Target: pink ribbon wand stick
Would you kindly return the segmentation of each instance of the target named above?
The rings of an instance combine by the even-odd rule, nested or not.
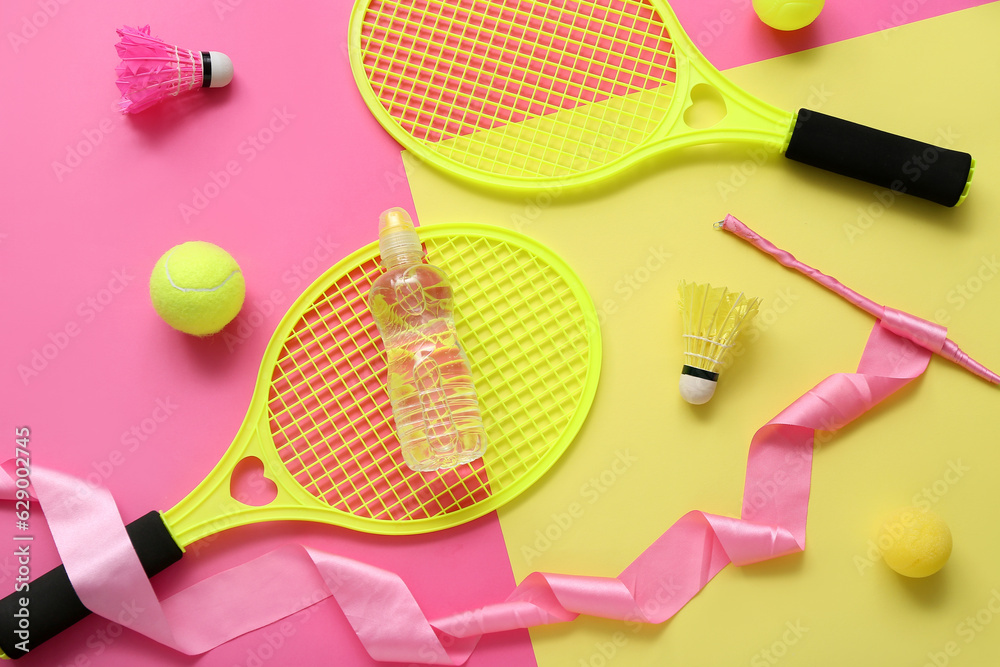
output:
[[[772,244],[730,214],[715,226],[732,233],[774,258],[781,264],[802,273],[866,312],[881,320],[886,328],[951,361],[994,384],[1000,384],[1000,376],[968,356],[952,341],[946,337],[946,329],[942,326],[922,319],[907,313],[881,305],[847,287],[835,279],[797,260],[794,256]]]

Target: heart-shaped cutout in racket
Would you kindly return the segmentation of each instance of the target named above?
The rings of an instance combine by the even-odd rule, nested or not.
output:
[[[728,112],[725,100],[718,90],[707,84],[698,84],[692,88],[690,95],[691,103],[684,112],[684,121],[687,126],[696,129],[705,129],[715,126],[725,118]]]
[[[254,456],[249,456],[240,461],[234,469],[230,481],[230,495],[239,502],[245,505],[258,507],[268,505],[276,499],[278,490],[275,482],[266,476],[263,463],[260,459]]]

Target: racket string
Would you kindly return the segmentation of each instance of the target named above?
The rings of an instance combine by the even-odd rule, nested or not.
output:
[[[399,75],[395,76],[397,82],[389,91],[387,108],[404,122],[415,135],[421,135],[429,141],[439,141],[450,136],[460,136],[476,130],[491,128],[509,121],[509,116],[500,117],[500,112],[505,111],[493,91],[485,91],[483,101],[494,108],[493,116],[482,113],[483,108],[473,96],[477,91],[482,92],[478,82],[473,85],[473,90],[464,93],[461,86],[458,91],[470,104],[462,109],[461,119],[457,120],[452,115],[459,106],[447,102],[446,98],[456,93],[448,84],[455,80],[449,74],[457,61],[452,61],[448,64],[449,72],[444,78],[444,83],[435,83],[438,73],[434,67],[424,67],[430,48],[419,51],[405,50],[406,56],[403,60],[389,56],[382,57],[385,61],[403,71],[412,70],[417,75],[408,81]],[[535,100],[509,91],[505,87],[499,98],[507,95],[517,102],[531,104]],[[398,101],[401,91],[399,86],[405,82],[411,83],[410,91],[406,91],[402,102]],[[418,82],[429,91],[436,94],[432,97],[422,95],[415,90]],[[424,41],[424,47],[436,46],[436,40],[427,37]],[[463,79],[467,76],[472,62],[471,57],[464,67]],[[379,86],[380,97],[386,98],[386,87]],[[419,97],[418,104],[406,104],[411,97]],[[380,71],[373,66],[369,68],[372,78]],[[410,59],[416,53],[421,61],[415,65]],[[434,104],[431,110],[426,109],[428,98]],[[432,65],[440,65],[442,61],[432,58]],[[396,37],[407,37],[406,32],[397,32]],[[390,78],[385,73],[381,80],[384,84]],[[471,116],[477,119],[467,123],[465,119]],[[436,112],[443,105],[446,113]],[[420,123],[420,117],[427,119]],[[392,53],[398,52],[398,47]]]
[[[507,2],[496,16],[490,16],[491,3],[483,3],[487,10],[466,7],[465,20],[457,29],[448,15],[432,14],[432,4],[409,9],[402,19],[397,6],[387,1],[370,6],[361,42],[369,77],[390,114],[417,138],[431,143],[519,123],[514,135],[443,149],[483,170],[511,169],[511,150],[502,150],[503,144],[524,151],[538,165],[524,168],[551,172],[568,169],[581,150],[593,152],[596,136],[612,122],[624,128],[625,139],[612,142],[605,154],[583,155],[585,161],[614,159],[628,145],[647,135],[663,97],[669,99],[676,76],[676,64],[668,32],[649,4],[638,2],[617,2],[617,9],[586,3],[542,5],[538,16],[528,3]],[[628,94],[665,87],[669,89],[645,102],[640,98],[631,103],[634,109],[603,107],[592,124],[585,114],[574,114],[568,121],[551,119],[559,131],[523,124],[524,120],[586,106],[615,94]],[[574,72],[580,84],[574,88],[572,82],[559,88],[550,70]],[[453,56],[443,61],[451,35],[469,56],[464,62]],[[491,27],[487,42],[481,37],[488,17],[503,28]],[[479,24],[469,37],[472,16],[478,16]],[[578,39],[575,52],[570,49],[575,34],[591,40]],[[409,20],[414,14],[423,19],[414,28]],[[515,25],[519,17],[529,24],[525,29]],[[441,34],[442,18],[452,31]],[[535,154],[524,148],[528,143],[537,146]],[[478,93],[482,100],[479,104],[470,99]],[[397,40],[387,51],[389,36]],[[626,52],[624,56],[614,54],[615,47]],[[579,7],[589,8],[590,14],[583,14]],[[411,87],[401,89],[405,79]],[[545,146],[546,138],[556,145]]]
[[[402,464],[390,418],[388,396],[379,377],[385,370],[385,359],[363,295],[380,270],[373,261],[350,274],[331,289],[297,323],[275,365],[268,405],[271,428],[281,461],[304,489],[337,510],[381,520],[405,521],[454,512],[481,501],[512,484],[542,456],[545,449],[537,447],[539,433],[522,425],[528,423],[529,401],[537,399],[530,389],[506,404],[497,421],[515,419],[504,434],[490,438],[497,455],[486,465],[468,467],[466,473],[414,473]],[[561,321],[580,317],[566,304],[575,302],[562,282],[541,274],[546,267],[515,257],[517,248],[454,240],[443,242],[448,255],[468,258],[449,268],[468,303],[491,305],[476,311],[476,326],[463,325],[462,339],[479,350],[492,377],[523,375],[525,386],[539,384],[532,373],[551,385],[553,372],[567,381],[575,374],[572,368],[557,368],[558,351],[548,351],[541,363],[529,346],[495,340],[494,347],[511,347],[506,355],[486,348],[490,333],[502,329],[518,309],[513,294],[542,295],[527,322],[515,324],[513,335],[520,336],[522,326],[527,340],[542,330],[558,331]],[[542,405],[543,421],[568,420],[563,405]],[[570,364],[580,366],[580,354]],[[492,263],[498,270],[485,270]]]
[[[494,153],[491,163],[485,167],[480,160],[475,167],[492,171],[498,171],[498,164],[504,167],[499,170],[506,174],[510,173],[512,167],[515,163],[498,153]],[[574,150],[570,145],[573,141],[568,133],[560,135],[555,135],[550,138],[550,145],[553,138],[560,144],[552,147],[557,151],[556,155],[562,155]],[[524,139],[522,135],[527,125],[523,123],[517,123],[512,126],[518,128],[518,134],[514,140],[518,146]],[[578,57],[583,57],[582,43],[574,54],[565,53],[561,55],[559,65],[563,65],[563,58],[567,56]],[[550,89],[542,90],[547,101],[555,92]],[[545,166],[549,169],[557,167],[558,163],[552,163]],[[534,49],[539,46],[536,42],[532,48],[532,56],[534,56]],[[596,102],[596,90],[591,101]],[[538,156],[534,156],[540,162],[546,162]],[[526,141],[533,143],[534,135]],[[532,135],[536,130],[532,128]],[[587,17],[588,22],[591,17]],[[572,123],[567,124],[572,127]]]
[[[658,52],[653,45],[643,46],[646,50],[629,57],[635,60],[637,65],[645,65],[648,72],[654,71],[653,65],[657,65],[663,70],[673,72],[673,68],[668,64],[672,58],[672,50],[663,46],[672,46],[665,25],[654,15],[640,31],[627,30],[625,38],[618,38],[614,36],[621,27],[622,20],[636,18],[635,14],[615,12],[618,23],[610,24],[592,14],[585,15],[575,11],[569,14],[574,19],[585,18],[585,26],[597,21],[603,27],[611,26],[616,30],[611,36],[605,30],[595,30],[581,29],[579,25],[573,24],[583,37],[589,37],[597,40],[599,44],[587,44],[581,41],[575,42],[577,49],[575,53],[568,51],[574,42],[564,42],[562,51],[556,51],[559,66],[567,65],[563,60],[568,57],[572,60],[581,59],[587,60],[591,64],[607,65],[607,61],[623,59],[626,55],[621,51],[633,50],[638,46],[632,37],[644,34],[648,39],[655,30],[657,37],[662,39],[664,43]],[[558,30],[545,30],[545,25],[533,31],[535,39],[531,42],[517,42],[516,44],[530,43],[532,49],[543,48],[546,55],[553,52],[551,40],[547,45],[543,43],[549,34],[558,33]],[[513,17],[502,34],[505,45],[512,35],[510,28],[517,27],[516,17],[525,20],[535,15],[530,12],[519,12],[515,11]],[[608,77],[593,73],[588,69],[587,74],[591,75],[596,82],[615,84],[621,83],[617,77]],[[612,71],[616,74],[625,74],[631,79],[640,73],[641,66],[633,69],[620,68]],[[520,49],[508,49],[501,45],[499,50],[502,55],[516,59],[522,55]],[[428,47],[436,45],[441,41],[433,39],[437,31],[431,30],[431,36],[423,40],[423,46]],[[436,15],[423,12],[421,16],[435,20],[435,27],[445,17],[441,14]],[[403,31],[395,31],[395,37],[408,37],[416,41],[419,36]],[[580,2],[575,4],[590,7],[592,11],[609,9],[592,3]],[[599,88],[592,86],[581,91],[595,95],[589,101],[596,101]],[[509,67],[526,75],[533,75],[537,73],[526,66],[519,68]],[[602,56],[607,60],[603,62],[596,57],[582,55],[585,47],[591,49],[596,56]],[[627,86],[624,91],[610,91],[611,94],[623,94],[636,91]],[[566,14],[551,22],[566,26],[565,21],[560,21]],[[490,37],[497,37],[498,31],[490,29]],[[665,72],[658,72],[654,79],[662,79]],[[601,40],[608,40],[609,46],[600,46]],[[507,64],[494,57],[494,64]],[[488,14],[484,12],[479,14],[484,21]],[[528,57],[529,64],[539,60]],[[630,3],[641,9],[643,5],[636,3]],[[408,10],[415,11],[415,7],[409,4]],[[390,0],[386,0],[379,5],[390,4]],[[461,35],[465,37],[467,30],[463,30]],[[651,7],[646,6],[652,15],[653,11]],[[383,42],[379,47],[384,47],[388,44]],[[420,55],[426,58],[426,51]],[[533,10],[536,5],[529,3]],[[550,94],[554,91],[542,91]],[[468,20],[463,26],[468,27]],[[473,39],[473,44],[480,43]],[[515,0],[514,5],[521,4]]]
[[[615,120],[606,117],[614,111],[608,107],[599,121],[605,129],[587,129],[587,116],[593,117],[593,112],[587,112],[581,121],[576,109],[567,121],[548,117],[548,128],[528,130],[525,124],[501,125],[501,134],[488,136],[480,143],[449,145],[440,142],[434,146],[440,153],[478,170],[515,175],[533,174],[538,175],[568,174],[604,164],[620,156],[651,133],[650,128],[655,127],[662,115],[655,114],[657,103],[639,103],[634,106],[650,110],[648,115],[632,112],[625,114],[615,110]],[[625,127],[618,118],[627,114],[629,125]],[[525,131],[530,132],[530,137],[522,136]],[[511,127],[516,134],[511,138]],[[640,122],[645,128],[637,128]]]
[[[574,368],[579,363],[578,344],[589,335],[584,325],[574,326],[576,309],[572,294],[564,283],[553,284],[537,277],[541,267],[532,267],[521,280],[513,279],[506,289],[494,292],[488,279],[468,293],[456,292],[456,301],[489,304],[488,308],[481,308],[471,323],[472,331],[505,329],[509,331],[492,350],[484,348],[475,332],[462,337],[471,358],[478,359],[485,373],[497,373],[506,378],[505,385],[522,387],[524,391],[519,400],[544,405],[537,413],[507,424],[504,411],[512,396],[487,387],[481,395],[485,420],[499,422],[504,432],[514,435],[496,444],[494,453],[500,464],[490,467],[491,479],[506,476],[508,482],[516,477],[518,470],[531,467],[524,452],[515,449],[505,450],[503,444],[518,441],[517,435],[526,436],[530,428],[533,436],[567,420],[575,408],[573,400],[559,401],[577,394],[585,380]],[[560,331],[562,346],[527,345],[533,331]],[[550,404],[535,392],[540,385],[549,386],[548,393],[557,395]],[[549,384],[538,381],[545,377],[557,377],[561,380],[555,393]],[[528,305],[509,296],[511,294],[531,294]],[[494,269],[501,274],[508,269],[501,265]]]
[[[401,70],[405,72],[411,67],[424,74],[434,75],[434,70],[423,66],[428,56],[428,49],[418,52],[411,49],[406,49],[406,59],[402,64]],[[400,93],[399,85],[408,81],[401,77],[397,77],[397,84],[391,91],[391,102],[399,105],[404,112],[408,110],[406,102],[410,96],[416,94],[417,78],[407,82],[411,84],[402,101],[397,100]],[[393,18],[395,18],[397,9],[404,8],[408,16],[414,10],[414,6],[408,5],[404,7],[400,4],[394,4]],[[432,36],[436,31],[438,23],[447,18],[440,16],[435,19],[435,24],[431,31]],[[419,55],[419,64],[411,64],[411,58],[415,53]],[[381,56],[388,42],[384,42],[379,45]],[[391,62],[396,62],[392,56],[385,56]],[[405,33],[396,33],[396,37],[403,37]],[[403,19],[403,25],[409,24],[407,19]],[[432,112],[432,117],[436,117],[436,110]],[[392,19],[388,25],[393,25]]]
[[[283,416],[292,416],[298,433],[279,427],[276,439],[288,439],[292,447],[279,447],[279,453],[299,483],[306,489],[352,514],[397,520],[423,517],[424,502],[413,502],[425,492],[426,483],[413,484],[413,478],[402,476],[388,449],[358,446],[358,443],[394,441],[393,431],[388,422],[388,398],[377,375],[385,367],[384,362],[373,365],[371,361],[385,359],[377,343],[377,331],[362,300],[364,289],[358,289],[355,282],[353,290],[340,288],[335,295],[348,297],[340,304],[332,304],[329,299],[322,300],[307,313],[293,335],[277,367],[280,372],[273,386],[279,400],[271,404],[272,415],[280,422]],[[332,344],[336,354],[355,360],[345,378],[344,370],[334,373],[332,381],[324,378],[328,371],[336,370],[328,352]],[[344,403],[359,400],[377,408],[380,419],[373,422],[358,404]],[[315,454],[321,442],[339,463],[330,470],[324,465],[331,460],[330,454],[321,460]],[[332,451],[325,445],[331,429],[337,430],[342,446]],[[376,265],[363,276],[368,284],[380,272]],[[326,318],[333,312],[339,317],[338,326],[331,330]],[[335,415],[326,410],[324,398],[342,410]],[[357,345],[357,334],[367,338],[367,343]],[[308,416],[297,415],[288,403]],[[316,392],[315,386],[323,387],[323,397]],[[306,364],[297,358],[306,353]]]
[[[437,242],[431,254],[451,258],[446,270],[455,280],[457,301],[473,305],[467,322],[459,315],[460,336],[470,353],[477,378],[491,443],[487,457],[477,466],[436,473],[413,473],[402,463],[390,416],[389,399],[384,387],[385,360],[377,330],[364,300],[371,282],[382,272],[375,261],[367,262],[328,289],[295,325],[275,365],[268,401],[269,421],[279,456],[294,479],[308,492],[334,509],[377,520],[409,521],[447,514],[467,508],[518,482],[549,451],[543,444],[571,420],[584,380],[588,347],[576,341],[585,332],[577,299],[555,270],[513,246],[481,239],[457,237]],[[519,396],[490,389],[509,380],[518,388]]]
[[[435,103],[435,110],[442,102],[442,98],[447,94],[453,92],[445,85],[441,85],[435,86],[433,82],[423,81],[426,87],[440,94]],[[421,54],[421,65],[416,67],[417,72],[424,74],[433,74],[434,70],[422,66],[423,61],[428,57],[426,51]],[[503,86],[504,94],[510,94],[510,84],[515,83],[519,86],[522,81],[507,77],[504,80],[505,85]],[[536,101],[536,98],[513,94],[512,96],[515,101],[522,102],[526,102],[530,105]],[[594,77],[598,83],[617,85],[620,82],[616,79],[601,78],[601,76]],[[446,121],[450,120],[447,116],[443,116],[434,112],[428,112],[431,121]],[[626,84],[627,88],[621,93],[634,92],[634,90],[630,90],[631,82],[639,73],[633,71],[628,73],[630,81]],[[540,109],[542,110],[535,110],[536,115],[554,111],[561,107],[556,106]],[[392,89],[391,102],[392,104],[396,103],[400,92],[398,87]],[[487,127],[491,127],[501,120],[506,121],[511,119],[507,118],[499,119],[495,113],[491,122],[487,123]],[[445,77],[445,81],[454,80],[454,77],[450,76],[455,63],[453,62],[448,65],[449,69],[448,76]],[[584,92],[593,92],[592,98],[583,101],[595,101],[599,97],[596,93],[596,89],[590,90],[585,88]],[[550,90],[541,90],[545,98],[556,95],[556,91]],[[406,71],[406,66],[411,64],[408,56],[406,61],[403,61],[403,70]],[[521,73],[527,76],[535,76],[534,74],[524,69]],[[466,127],[469,129],[479,127],[480,123],[476,123]],[[532,49],[540,48],[541,44],[533,44]],[[454,134],[461,134],[463,130],[456,130]],[[427,40],[427,47],[431,44],[433,40]],[[392,62],[398,64],[398,60],[388,59]],[[428,128],[432,127],[432,123],[426,123]],[[412,55],[413,51],[409,50],[408,55]],[[512,120],[522,120],[517,117]],[[468,64],[464,69],[468,71]],[[501,48],[502,52],[508,50]],[[509,38],[509,33],[505,38]],[[562,65],[561,61],[558,65]]]

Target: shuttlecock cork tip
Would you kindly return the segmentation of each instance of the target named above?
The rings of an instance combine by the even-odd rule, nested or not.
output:
[[[682,371],[679,383],[679,390],[683,399],[690,404],[695,405],[701,405],[707,403],[714,395],[717,385],[717,379],[689,374]]]
[[[234,74],[234,70],[232,61],[225,53],[213,51],[203,53],[204,87],[223,87],[227,85],[232,81]]]

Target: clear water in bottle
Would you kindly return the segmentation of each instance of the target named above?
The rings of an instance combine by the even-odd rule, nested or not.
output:
[[[453,315],[453,292],[447,276],[438,268],[422,262],[423,253],[408,215],[401,209],[392,209],[382,214],[380,228],[380,251],[386,272],[375,281],[369,295],[369,303],[383,339],[388,357],[388,384],[393,413],[405,463],[414,470],[425,471],[448,468],[480,458],[486,449],[486,437],[469,363],[459,343]]]

